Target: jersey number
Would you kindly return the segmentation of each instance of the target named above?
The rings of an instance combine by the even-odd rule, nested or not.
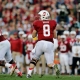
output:
[[[50,36],[50,25],[46,24],[44,24],[43,27],[43,35],[46,37]]]
[[[66,51],[66,45],[63,45],[59,48],[61,48],[61,51]]]

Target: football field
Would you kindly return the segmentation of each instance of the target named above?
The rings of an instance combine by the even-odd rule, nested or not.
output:
[[[10,76],[11,75],[1,74],[0,75],[0,80],[80,80],[80,76],[76,76],[70,75],[69,76],[67,75],[65,76],[63,75],[58,78],[55,77],[57,76],[49,75],[45,75],[42,77],[41,77],[38,75],[33,75],[32,78],[26,78],[26,75],[22,75],[24,76],[21,78],[14,75]]]

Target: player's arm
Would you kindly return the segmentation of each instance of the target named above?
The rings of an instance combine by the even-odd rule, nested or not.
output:
[[[57,33],[56,28],[53,32],[53,35],[56,40],[57,38]]]
[[[37,35],[37,31],[35,30],[33,30],[32,35],[32,36],[34,39]]]

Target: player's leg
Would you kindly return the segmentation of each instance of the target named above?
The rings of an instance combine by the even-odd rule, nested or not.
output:
[[[66,52],[64,55],[64,60],[66,69],[68,76],[70,73],[69,62],[68,61],[69,57],[68,59],[68,54]]]
[[[65,74],[65,65],[64,62],[65,64],[64,59],[64,54],[62,53],[60,53],[60,60],[61,70],[61,74]]]
[[[40,62],[40,60],[39,60],[36,65],[36,74],[39,74]]]
[[[54,57],[53,53],[50,53],[50,54],[46,52],[47,53],[44,53],[46,60],[48,67],[52,68],[53,66],[54,68],[53,57]]]
[[[49,42],[48,43],[44,45],[48,46],[46,48],[46,50],[44,54],[47,62],[48,67],[53,68],[55,68],[56,74],[59,75],[59,70],[57,65],[53,63],[54,59],[53,49],[54,47],[53,43]]]
[[[45,43],[44,46],[45,50],[44,48],[44,55],[47,62],[48,67],[53,67],[54,65],[53,60],[54,62],[54,56],[53,52],[54,46],[52,42],[51,42],[45,41],[47,42],[43,42]]]
[[[10,67],[12,65],[10,64],[5,62],[4,59],[5,55],[7,51],[7,40],[0,42],[0,66]]]
[[[12,65],[6,62],[5,62],[4,58],[7,52],[7,50],[9,46],[8,41],[6,40],[1,42],[0,43],[0,66],[4,66],[5,67],[10,68]]]
[[[41,59],[42,67],[41,72],[41,76],[43,76],[45,74],[46,64],[45,58],[43,53],[41,56]]]
[[[72,52],[67,53],[70,55],[68,55],[69,57],[69,61],[68,59],[70,69],[70,73],[71,75],[72,65]]]
[[[38,69],[39,59],[38,61],[35,68],[34,68],[33,72],[34,74],[38,74]],[[33,56],[34,58],[35,52],[35,48],[34,46],[33,50],[32,50],[30,55],[31,59],[29,60],[32,60]]]
[[[48,54],[50,53],[45,53],[45,55],[48,67],[52,69],[52,68],[56,70],[55,71],[58,78],[60,74],[59,68],[58,70],[58,65],[53,63],[53,57],[54,59],[53,55],[53,51],[52,53]]]
[[[10,64],[11,65],[10,69],[11,67],[11,73],[10,74],[12,75],[14,71],[18,74],[17,75],[21,77],[22,75],[22,74],[17,67],[15,62],[12,58],[11,49],[10,48],[10,44],[8,40],[7,43],[7,52],[6,50],[5,58],[9,65]]]
[[[16,67],[16,65],[14,65],[14,61],[12,59],[11,54],[11,50],[9,54],[8,52],[8,49],[10,49],[10,44],[8,40],[6,40],[1,42],[0,43],[0,66],[5,66],[5,67],[13,69],[10,71],[13,72]],[[6,63],[4,59],[5,55],[7,59],[7,61]]]
[[[17,68],[17,66],[13,59],[10,59],[11,56],[10,55],[8,56],[7,54],[6,59],[6,60],[10,60],[9,63],[9,64],[13,65],[9,68],[11,68],[10,76],[11,75],[14,73],[14,70],[17,74],[17,76],[22,77],[22,72],[18,70],[20,69]]]
[[[27,70],[28,70],[30,62],[30,60],[28,56],[28,54],[26,54],[25,58],[26,62],[26,66]]]
[[[38,61],[42,53],[42,47],[43,45],[41,41],[40,41],[36,43],[35,50],[35,54],[33,56],[32,60],[31,60],[28,72],[27,77],[28,78],[31,76],[32,72]]]

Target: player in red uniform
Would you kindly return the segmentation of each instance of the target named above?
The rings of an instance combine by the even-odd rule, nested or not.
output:
[[[37,20],[33,22],[33,25],[35,30],[34,30],[32,35],[33,37],[33,38],[37,36],[38,34],[38,41],[35,46],[35,53],[30,63],[29,70],[27,76],[27,78],[31,77],[31,74],[37,62],[42,54],[43,52],[44,54],[46,59],[47,65],[51,68],[55,67],[57,75],[58,75],[59,71],[57,66],[53,63],[54,57],[53,51],[54,47],[53,36],[55,39],[56,35],[56,30],[55,32],[56,25],[56,21],[52,20],[49,20],[50,16],[51,15],[47,12],[49,11],[43,10],[38,13],[40,17],[40,20]]]
[[[32,35],[30,33],[28,36],[28,39],[26,43],[26,63],[28,67],[29,65],[27,64],[30,64],[31,56],[32,56],[31,51],[32,51],[34,47],[34,43],[32,39]]]
[[[17,68],[16,64],[12,58],[10,46],[11,46],[9,41],[4,38],[2,34],[2,32],[0,32],[0,66],[4,66],[5,67],[10,68],[10,75],[12,75],[14,71],[18,74],[17,75],[21,77],[22,75],[22,74]],[[6,63],[4,59],[4,57],[6,59]]]
[[[60,51],[59,49],[60,56],[60,60],[61,68],[61,74],[65,74],[65,65],[66,67],[67,74],[71,73],[70,72],[68,59],[68,51],[70,51],[70,45],[66,39],[66,36],[65,35],[61,35],[61,42],[59,42],[59,47]]]

